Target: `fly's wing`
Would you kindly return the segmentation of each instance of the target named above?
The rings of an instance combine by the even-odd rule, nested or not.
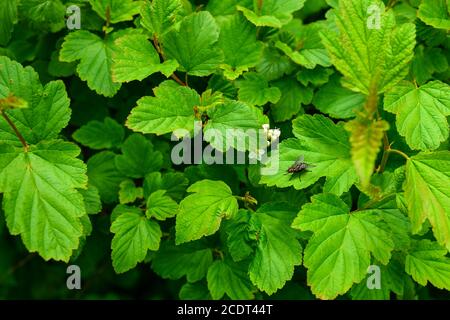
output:
[[[300,165],[304,163],[304,156],[302,155],[296,160],[295,165]]]
[[[306,170],[311,171],[311,168],[313,168],[317,166],[312,164],[307,164],[306,166]]]

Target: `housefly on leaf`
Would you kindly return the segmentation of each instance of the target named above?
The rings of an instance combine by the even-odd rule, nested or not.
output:
[[[302,155],[297,159],[293,165],[289,167],[286,174],[292,174],[292,175],[301,173],[302,172],[309,169],[309,168],[313,166],[314,165],[310,165],[304,162],[304,156]]]

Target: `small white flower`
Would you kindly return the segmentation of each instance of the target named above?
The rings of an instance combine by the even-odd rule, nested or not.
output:
[[[262,127],[265,133],[267,134],[270,128],[270,125],[268,124],[263,124]]]
[[[271,135],[271,140],[275,140],[279,138],[281,134],[281,133],[280,129],[273,129],[272,131],[271,129],[270,137]]]

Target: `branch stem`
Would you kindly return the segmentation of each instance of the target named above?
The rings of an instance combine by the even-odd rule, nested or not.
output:
[[[384,171],[389,158],[390,152],[389,154],[390,146],[390,145],[388,137],[386,133],[386,131],[383,136],[383,140],[384,150],[382,158],[378,171],[378,173],[383,173]]]
[[[178,83],[183,86],[187,86],[185,87],[189,86],[184,82],[174,73],[171,76],[171,78],[175,80]]]
[[[163,61],[166,61],[166,58],[160,44],[158,39],[156,35],[154,35],[152,40],[155,47],[160,56]],[[185,82],[182,81],[175,73],[172,73],[171,78],[176,81],[180,85],[188,87],[187,81]],[[186,81],[187,79],[187,73],[186,75]]]
[[[0,110],[0,113],[1,115],[12,129],[20,141],[24,148],[25,152],[28,152],[29,150],[29,146],[24,138],[16,126],[5,112],[4,110]]]
[[[391,153],[395,153],[401,156],[407,160],[409,160],[410,159],[408,155],[407,155],[403,152],[399,150],[395,149],[389,149],[388,152]]]

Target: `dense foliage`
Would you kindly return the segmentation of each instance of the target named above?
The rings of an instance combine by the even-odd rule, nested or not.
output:
[[[450,1],[444,0],[86,0],[0,0],[0,186],[2,209],[0,220],[0,298],[303,299],[450,299],[450,154],[449,131],[450,101]],[[68,265],[81,267],[82,290],[68,290],[66,285]],[[193,161],[174,161],[174,151],[185,138],[192,137],[194,145],[189,147]],[[263,133],[264,150],[245,140],[250,129]],[[379,286],[370,287],[371,270],[379,270]],[[233,150],[241,152],[221,163],[219,157]],[[235,132],[245,143],[226,136],[229,132]],[[264,170],[273,166],[279,170],[266,175]],[[246,163],[235,161],[242,154]]]

